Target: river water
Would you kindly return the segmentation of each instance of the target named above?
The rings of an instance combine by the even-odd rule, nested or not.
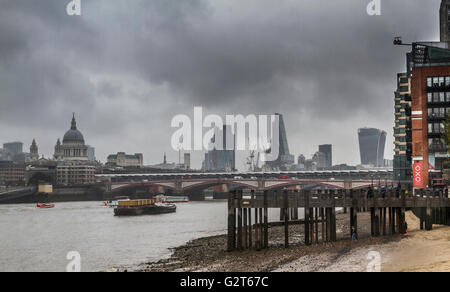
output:
[[[126,217],[113,217],[113,209],[102,206],[102,202],[88,202],[58,203],[54,209],[38,209],[33,205],[0,205],[0,272],[9,271],[65,271],[69,262],[66,258],[68,253],[72,251],[78,252],[81,256],[81,271],[104,271],[114,267],[133,267],[147,261],[156,261],[170,256],[170,249],[184,244],[193,239],[226,233],[227,223],[227,201],[207,201],[205,202],[192,202],[185,204],[178,204],[177,213],[152,216]],[[270,219],[275,221],[280,212],[269,212]]]

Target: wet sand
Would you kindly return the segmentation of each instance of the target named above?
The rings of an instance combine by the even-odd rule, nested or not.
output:
[[[269,230],[269,241],[270,249],[259,251],[226,252],[226,235],[193,240],[184,246],[175,249],[171,258],[157,262],[143,264],[135,268],[134,271],[155,272],[177,272],[181,271],[198,272],[366,272],[374,257],[368,257],[375,252],[380,256],[381,271],[391,272],[400,271],[450,271],[450,228],[436,226],[434,230],[429,232],[419,230],[419,221],[412,213],[408,212],[407,219],[410,230],[410,236],[406,237],[398,235],[374,238],[370,238],[370,219],[368,213],[359,213],[358,217],[360,229],[359,233],[360,239],[353,243],[349,238],[349,229],[348,214],[341,214],[337,216],[338,242],[330,243],[321,243],[311,246],[300,244],[303,240],[303,226],[290,226],[290,239],[292,246],[288,249],[283,248],[284,238],[283,227],[274,227]]]

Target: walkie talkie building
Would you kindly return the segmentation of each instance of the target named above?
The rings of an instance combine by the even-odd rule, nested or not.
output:
[[[372,128],[362,128],[358,130],[361,160],[361,165],[371,165],[375,167],[382,167],[383,165],[386,140],[387,133],[381,130]]]

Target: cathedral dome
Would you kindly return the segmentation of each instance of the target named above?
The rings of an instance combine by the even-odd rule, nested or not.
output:
[[[71,129],[65,133],[63,140],[63,144],[72,143],[83,144],[85,143],[84,138],[81,132],[77,129],[76,124],[75,116],[74,115],[72,121],[71,125]]]

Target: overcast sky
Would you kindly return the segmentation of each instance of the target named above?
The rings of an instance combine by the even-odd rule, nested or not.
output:
[[[317,151],[318,144],[334,144],[334,163],[360,164],[357,134],[358,127],[376,127],[388,132],[386,158],[393,159],[394,93],[396,86],[396,73],[404,71],[406,49],[392,46],[393,37],[399,35],[406,41],[439,39],[439,0],[382,0],[382,16],[368,16],[366,10],[367,0],[82,0],[82,16],[67,16],[66,11],[67,0],[0,0],[0,143],[18,140],[24,142],[27,150],[33,138],[37,141],[41,155],[52,156],[55,142],[69,129],[72,112],[76,112],[78,127],[84,135],[86,143],[95,147],[97,158],[104,162],[108,154],[123,151],[130,153],[143,152],[146,165],[160,163],[166,150],[169,161],[178,161],[178,152],[171,150],[170,139],[174,130],[170,126],[172,117],[177,114],[193,115],[193,106],[202,106],[207,113],[222,114],[271,114],[277,112],[284,114],[291,154],[310,156]],[[194,167],[201,167],[201,153],[194,153]],[[238,161],[238,167],[243,168],[244,162]]]

